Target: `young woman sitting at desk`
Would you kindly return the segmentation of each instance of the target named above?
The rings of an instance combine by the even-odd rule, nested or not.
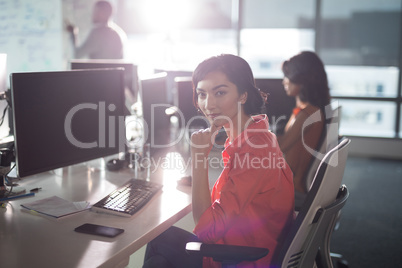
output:
[[[148,244],[143,267],[221,267],[211,259],[194,258],[185,253],[185,243],[192,241],[201,241],[206,243],[242,245],[268,248],[270,252],[267,256],[253,263],[242,263],[237,267],[268,267],[276,249],[294,216],[294,190],[291,170],[283,158],[275,136],[268,129],[267,116],[259,114],[264,103],[262,96],[255,86],[253,74],[247,62],[240,57],[228,54],[210,58],[199,64],[193,74],[194,98],[195,104],[207,118],[212,127],[192,133],[191,141],[192,169],[192,206],[195,225],[194,234],[172,227]],[[228,135],[222,155],[224,164],[224,168],[210,193],[208,177],[209,154],[213,146],[215,136],[222,126]]]
[[[284,74],[283,84],[287,95],[292,96],[296,98],[296,106],[285,128],[284,134],[278,137],[279,144],[287,162],[293,171],[294,179],[295,192],[306,193],[306,189],[305,176],[313,155],[306,149],[306,146],[317,150],[325,125],[325,115],[324,117],[325,108],[330,102],[330,97],[327,77],[322,60],[313,52],[305,51],[292,57],[284,62],[282,66],[282,70]],[[313,123],[307,122],[316,111],[320,111],[321,120]]]

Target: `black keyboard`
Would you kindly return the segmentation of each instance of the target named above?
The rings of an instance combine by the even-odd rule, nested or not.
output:
[[[136,179],[132,179],[122,186],[115,190],[92,206],[91,210],[99,212],[107,213],[116,215],[121,216],[129,217],[136,213],[139,209],[143,206],[162,188],[162,185],[155,183],[147,181]]]

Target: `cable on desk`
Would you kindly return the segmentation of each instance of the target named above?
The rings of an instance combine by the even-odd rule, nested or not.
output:
[[[6,183],[4,184],[8,185],[6,184],[11,184],[11,187],[8,191],[6,186],[6,189],[4,198],[7,198],[10,194],[12,191],[14,185],[12,184],[14,183],[10,183],[9,179],[8,181],[8,176],[11,171],[16,165],[15,163],[10,169],[4,176],[5,181]]]

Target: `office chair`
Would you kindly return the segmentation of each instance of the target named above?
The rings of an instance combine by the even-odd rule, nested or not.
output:
[[[316,260],[319,267],[332,267],[331,257],[329,253],[329,247],[331,234],[339,211],[345,203],[348,196],[346,186],[340,187],[346,163],[350,141],[349,139],[343,138],[336,147],[329,151],[322,160],[316,172],[312,186],[296,218],[281,247],[273,256],[271,267],[314,267]],[[206,257],[211,257],[225,265],[224,267],[233,267],[242,261],[246,261],[249,256],[249,252],[243,251],[237,247],[235,252],[232,251],[233,245],[220,245],[219,248],[215,248],[216,252],[209,249],[209,245],[198,243],[188,243],[185,250],[190,254],[200,254]],[[250,251],[253,247],[245,247]],[[254,248],[257,252],[262,249]]]
[[[299,192],[295,192],[295,210],[298,212],[305,199],[308,191],[309,191],[316,172],[322,160],[327,153],[336,146],[341,138],[343,138],[338,136],[341,112],[341,105],[332,110],[330,106],[327,106],[325,113],[325,124],[316,150],[310,150],[313,156],[310,162],[309,167],[306,172],[304,176],[304,188],[306,193]]]

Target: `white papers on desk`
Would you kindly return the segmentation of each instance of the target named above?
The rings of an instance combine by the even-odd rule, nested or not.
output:
[[[86,201],[78,202],[71,202],[56,196],[39,200],[29,203],[21,204],[21,206],[29,210],[31,210],[50,216],[58,218],[64,216],[79,212],[90,208],[90,203]]]

